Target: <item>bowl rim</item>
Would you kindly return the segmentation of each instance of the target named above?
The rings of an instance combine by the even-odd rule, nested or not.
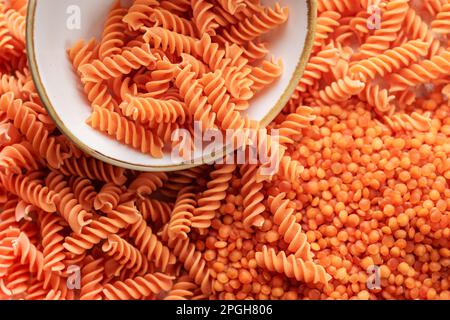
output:
[[[67,128],[59,117],[48,96],[41,77],[35,53],[34,38],[35,14],[37,5],[39,0],[29,0],[26,19],[26,52],[32,78],[39,96],[45,108],[60,131],[81,150],[87,154],[97,159],[112,165],[132,170],[148,172],[175,171],[188,169],[202,165],[206,163],[212,163],[224,158],[228,153],[226,145],[220,154],[210,155],[202,155],[202,162],[197,159],[175,165],[139,165],[119,160],[103,154],[97,150],[93,149],[86,145],[81,141]],[[317,10],[317,0],[305,0],[308,8],[308,13],[307,34],[302,54],[287,87],[285,89],[277,102],[260,122],[263,127],[267,127],[276,117],[282,110],[288,102],[304,73],[305,68],[309,60],[313,47],[316,30]]]

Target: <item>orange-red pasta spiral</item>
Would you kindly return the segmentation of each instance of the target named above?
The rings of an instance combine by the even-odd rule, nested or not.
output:
[[[214,218],[216,210],[220,209],[221,201],[225,199],[227,190],[233,173],[236,169],[236,165],[232,164],[226,164],[222,165],[216,165],[214,171],[210,172],[211,181],[207,185],[207,189],[203,192],[198,200],[198,207],[194,210],[192,219],[192,225],[194,228],[203,229],[209,228],[211,224],[211,220]]]
[[[122,188],[116,185],[111,183],[106,183],[102,188],[95,197],[93,201],[93,206],[95,210],[99,210],[103,212],[110,212],[114,209],[119,205],[120,198],[123,192]]]
[[[80,300],[101,300],[102,298],[101,293],[103,288],[102,284],[104,268],[102,264],[103,262],[103,258],[95,259],[91,257],[87,257],[85,263],[85,264],[81,270],[81,283]]]
[[[288,251],[294,253],[294,256],[302,259],[306,261],[312,260],[312,254],[310,246],[300,224],[296,222],[294,214],[295,211],[290,202],[286,197],[287,194],[281,193],[277,196],[269,199],[270,209],[273,215],[274,223],[278,225],[280,234],[288,245]]]
[[[153,261],[157,267],[161,269],[163,272],[166,271],[167,267],[175,263],[175,258],[173,254],[170,249],[163,244],[153,232],[151,228],[147,224],[145,220],[140,216],[137,221],[133,223],[130,229],[129,234],[137,248],[146,256],[148,260]]]
[[[52,212],[56,211],[56,203],[60,196],[42,184],[39,180],[35,178],[33,174],[21,175],[11,175],[5,176],[4,174],[0,174],[0,179],[4,188],[10,192],[18,196],[22,199],[31,204],[47,212]]]
[[[138,30],[143,26],[147,24],[151,23],[150,17],[153,12],[154,8],[159,5],[159,0],[135,0],[131,7],[129,8],[128,12],[122,20],[127,23],[133,30]]]
[[[114,283],[105,285],[102,291],[103,296],[107,300],[126,300],[135,299],[137,300],[148,297],[152,295],[158,295],[162,291],[169,291],[172,285],[172,277],[161,273],[157,273],[153,274],[150,274],[132,279],[128,279],[124,281],[118,281]]]
[[[114,137],[119,141],[124,143],[142,152],[150,155],[156,158],[162,157],[162,153],[163,143],[159,137],[151,131],[142,126],[143,125],[136,124],[117,113],[100,107],[94,107],[93,112],[87,123],[94,128],[106,133],[110,136]]]
[[[140,96],[135,97],[130,97],[120,106],[124,115],[133,120],[143,124],[147,124],[151,122],[164,123],[173,123],[177,122],[182,125],[186,120],[186,112],[184,106],[184,104],[174,100],[161,100],[150,97]]]
[[[167,239],[169,247],[173,253],[184,266],[184,268],[188,271],[190,276],[201,289],[204,294],[209,294],[212,290],[211,278],[211,274],[209,269],[201,253],[196,250],[195,245],[192,244],[189,239],[181,240],[183,239],[177,239],[169,240],[167,235],[168,231],[167,227],[163,232],[163,238]]]
[[[111,11],[105,23],[101,41],[99,45],[99,58],[103,59],[109,56],[117,54],[121,52],[121,48],[125,45],[126,38],[122,30],[127,27],[123,20],[124,16],[126,15],[127,11],[126,9],[121,7],[119,1]]]
[[[95,82],[112,78],[116,78],[123,74],[127,74],[132,71],[144,66],[146,67],[153,63],[155,63],[156,59],[150,49],[149,44],[142,44],[141,46],[137,46],[126,49],[120,53],[106,58],[102,60],[94,60],[93,62],[82,65],[79,69],[82,76],[83,81]]]
[[[43,251],[44,260],[43,265],[44,270],[55,272],[62,272],[65,268],[63,261],[66,257],[64,252],[65,250],[63,246],[64,238],[60,232],[64,229],[63,224],[64,220],[59,216],[54,213],[41,213],[39,216],[40,220]]]
[[[119,236],[115,234],[111,234],[113,235],[109,235],[107,241],[103,243],[102,247],[102,251],[112,258],[125,268],[131,270],[134,274],[138,275],[142,275],[146,274],[149,269],[149,263],[147,259],[141,252]]]
[[[446,35],[450,33],[450,25],[449,21],[450,15],[450,3],[445,3],[442,7],[441,11],[437,14],[434,20],[432,21],[431,26],[433,31],[437,33]]]
[[[46,159],[50,166],[55,168],[59,168],[62,162],[70,156],[69,154],[65,153],[64,148],[49,132],[28,107],[24,106],[21,100],[14,100],[13,93],[8,93],[0,97],[0,110],[6,113],[7,116],[28,140],[39,155]]]
[[[168,234],[170,239],[174,239],[178,238],[183,239],[187,239],[190,232],[194,210],[197,204],[195,197],[195,189],[190,187],[181,190],[175,203],[168,226]]]
[[[325,270],[322,266],[318,265],[311,261],[305,261],[292,255],[287,256],[283,251],[276,254],[275,249],[268,249],[265,245],[262,251],[256,253],[255,257],[257,262],[260,267],[265,268],[270,271],[286,274],[287,277],[310,284],[322,284],[326,285],[331,278],[331,276],[327,274]]]
[[[0,170],[7,174],[11,173],[16,174],[20,174],[24,170],[28,172],[37,170],[42,166],[42,162],[39,158],[35,153],[33,149],[31,144],[26,141],[20,143],[5,147],[0,153]]]
[[[81,233],[83,228],[91,223],[93,215],[91,212],[84,210],[77,200],[64,176],[56,173],[51,173],[46,179],[46,183],[49,189],[57,195],[55,201],[57,208],[60,213],[69,224],[72,229],[75,233]]]
[[[214,35],[219,25],[217,23],[215,19],[215,15],[212,9],[215,6],[207,0],[191,0],[192,11],[193,15],[193,20],[197,27],[199,34],[203,34],[207,33],[211,35]]]

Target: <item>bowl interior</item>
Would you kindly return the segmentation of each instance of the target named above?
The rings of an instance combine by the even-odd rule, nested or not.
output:
[[[65,52],[80,38],[89,39],[100,35],[107,15],[115,0],[57,0],[31,0],[28,21],[28,51],[31,67],[38,91],[61,131],[74,141],[82,150],[104,161],[124,167],[148,171],[175,170],[190,166],[179,159],[174,159],[169,152],[162,159],[156,159],[125,146],[89,127],[85,122],[91,113],[91,109],[85,97],[79,79],[75,74]],[[290,6],[290,17],[287,24],[265,37],[269,41],[271,54],[283,60],[285,70],[281,79],[253,99],[247,113],[251,119],[262,121],[266,125],[270,123],[288,100],[300,77],[308,56],[310,43],[305,44],[306,40],[311,41],[312,31],[307,27],[311,19],[309,9],[311,4],[309,0],[277,0],[283,5]],[[210,156],[197,151],[195,157],[197,165],[202,163],[201,159],[210,160]],[[266,4],[275,4],[275,0],[262,0]]]

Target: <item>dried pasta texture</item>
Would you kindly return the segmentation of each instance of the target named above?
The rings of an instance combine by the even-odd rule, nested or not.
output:
[[[128,279],[123,282],[119,281],[115,283],[105,285],[102,292],[106,300],[125,300],[146,298],[153,295],[154,296],[158,295],[161,291],[165,291],[170,289],[172,285],[172,278],[167,275],[159,273],[154,274],[148,274],[142,277],[138,277],[133,279]]]
[[[163,152],[174,151],[177,146],[172,136],[182,129],[194,130],[195,122],[200,122],[202,130],[215,129],[242,129],[245,125],[244,114],[255,94],[270,86],[282,76],[283,68],[281,60],[264,60],[270,52],[268,45],[261,37],[285,24],[289,17],[289,9],[276,2],[273,7],[261,5],[257,0],[183,0],[175,1],[137,0],[129,7],[122,7],[120,2],[116,2],[106,18],[100,40],[79,40],[68,51],[68,56],[83,86],[86,95],[92,107],[92,115],[87,121],[90,126],[118,141],[154,158],[162,158]],[[21,96],[22,82],[4,78],[4,89],[13,88],[16,96]],[[62,159],[53,167],[60,168]],[[184,157],[188,157],[188,152],[182,152]],[[186,142],[186,150],[190,144]],[[213,81],[219,88],[214,87]]]
[[[305,261],[292,255],[287,256],[283,251],[278,254],[277,255],[274,249],[268,249],[267,247],[263,247],[263,251],[256,253],[255,257],[258,265],[270,271],[284,273],[287,277],[313,284],[327,284],[328,281],[331,280],[331,276],[327,274],[324,268],[319,265],[317,265],[310,261]]]

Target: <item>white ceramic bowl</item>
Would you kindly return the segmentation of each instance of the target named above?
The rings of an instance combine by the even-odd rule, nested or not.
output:
[[[119,166],[135,170],[148,171],[169,171],[185,169],[202,163],[212,161],[212,155],[203,155],[198,152],[194,155],[195,163],[183,163],[181,159],[175,163],[169,152],[162,159],[156,159],[121,144],[88,126],[85,121],[91,115],[91,109],[84,95],[79,79],[75,74],[65,52],[80,38],[87,39],[100,35],[107,15],[115,0],[30,0],[27,21],[27,50],[33,78],[40,96],[48,111],[62,132],[87,153],[103,161]],[[290,16],[286,25],[268,35],[271,54],[283,60],[285,70],[280,80],[252,100],[248,113],[250,119],[261,121],[262,125],[268,125],[276,116],[287,102],[301,77],[311,51],[315,28],[316,8],[315,0],[277,0],[290,8]],[[79,29],[67,25],[68,19],[79,9],[81,21]],[[262,0],[266,4],[274,4],[276,0]],[[223,157],[223,154],[215,154],[215,158]]]

